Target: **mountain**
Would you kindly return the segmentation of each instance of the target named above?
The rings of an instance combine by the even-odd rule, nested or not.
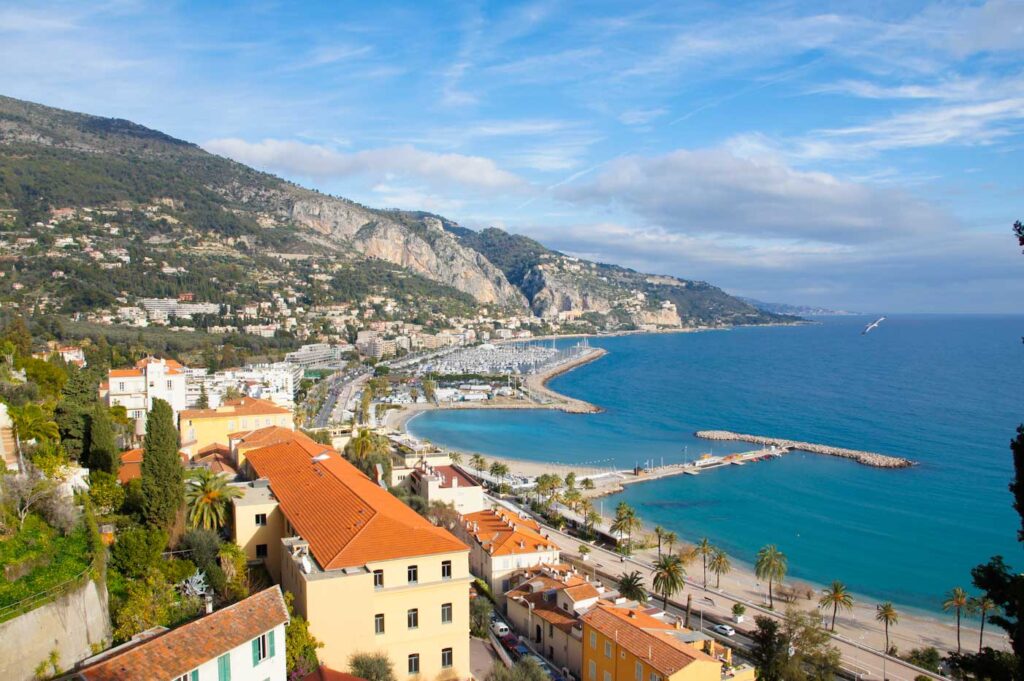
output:
[[[259,299],[271,287],[293,282],[297,298],[309,304],[356,300],[372,293],[399,294],[423,314],[440,311],[465,313],[471,308],[514,313],[529,310],[542,317],[605,328],[622,328],[643,324],[678,326],[767,323],[786,319],[751,306],[706,283],[643,274],[613,265],[586,262],[554,251],[528,238],[493,229],[476,232],[431,213],[375,209],[310,190],[205,151],[195,145],[128,121],[70,112],[0,96],[0,227],[5,258],[16,263],[6,282],[21,281],[23,294],[3,291],[11,299],[27,298],[68,314],[147,296],[191,293],[213,302],[236,303]],[[71,208],[78,222],[61,223]],[[126,265],[110,260],[112,252]]]
[[[737,297],[741,300],[763,311],[775,314],[801,316],[799,317],[814,316],[846,316],[857,315],[861,313],[851,311],[839,310],[815,306],[796,305],[781,303],[773,303],[765,302],[750,298],[742,297]]]

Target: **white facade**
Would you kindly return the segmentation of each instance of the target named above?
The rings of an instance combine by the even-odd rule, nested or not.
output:
[[[305,369],[326,368],[340,364],[343,349],[339,346],[326,343],[316,344],[308,344],[301,347],[297,351],[286,354],[285,361]]]
[[[147,358],[139,362],[133,370],[111,370],[108,375],[107,406],[124,406],[130,418],[143,421],[155,399],[162,399],[169,403],[176,419],[179,412],[187,407],[186,375],[183,367],[176,362],[162,359]]]
[[[304,374],[302,367],[286,362],[279,362],[270,364],[247,365],[243,368],[221,371],[207,376],[206,372],[189,377],[188,390],[189,406],[196,406],[204,386],[206,390],[209,408],[217,408],[224,401],[224,396],[229,389],[233,388],[250,397],[269,400],[280,406],[291,408],[294,406],[294,397]]]
[[[285,627],[282,623],[256,639],[264,639],[255,645],[262,651],[266,653],[266,657],[256,662],[253,640],[238,646],[215,658],[208,660],[195,669],[199,672],[195,678],[191,675],[183,677],[187,681],[197,678],[201,681],[208,679],[214,681],[225,678],[234,681],[287,681],[287,673],[285,647]],[[270,655],[269,647],[271,631],[274,639],[274,655]],[[225,664],[231,667],[226,676],[220,672]],[[228,658],[227,663],[220,660],[224,657]]]

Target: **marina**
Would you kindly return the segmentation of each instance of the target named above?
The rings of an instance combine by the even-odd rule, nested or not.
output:
[[[754,435],[735,433],[730,431],[716,430],[696,431],[695,436],[702,439],[722,441],[738,441],[751,443],[782,450],[795,449],[806,452],[851,459],[865,465],[881,468],[905,468],[913,466],[915,462],[910,459],[860,450],[856,450],[806,442]]]

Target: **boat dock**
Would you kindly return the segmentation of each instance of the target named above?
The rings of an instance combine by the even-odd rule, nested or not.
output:
[[[738,441],[747,442],[781,450],[798,450],[812,453],[851,459],[865,465],[881,468],[905,468],[913,466],[916,462],[906,458],[865,451],[849,449],[799,441],[736,433],[729,431],[713,430],[695,432],[695,436],[703,439],[723,441]]]

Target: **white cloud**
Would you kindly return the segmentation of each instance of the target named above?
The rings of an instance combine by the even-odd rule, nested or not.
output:
[[[402,146],[343,153],[318,145],[288,140],[266,139],[259,142],[250,142],[235,138],[209,140],[202,146],[210,151],[261,168],[298,176],[325,179],[361,176],[377,181],[395,177],[414,178],[433,187],[454,187],[487,192],[522,189],[527,185],[521,178],[500,168],[490,159],[459,154],[442,154],[421,150],[411,146]]]
[[[740,235],[762,239],[780,238],[838,244],[860,243],[898,234],[916,233],[949,221],[943,215],[905,194],[844,181],[826,173],[798,171],[771,157],[741,158],[725,149],[681,150],[654,157],[627,156],[604,165],[599,175],[587,183],[562,186],[554,195],[579,204],[619,206],[645,219],[649,223],[674,234]]]

